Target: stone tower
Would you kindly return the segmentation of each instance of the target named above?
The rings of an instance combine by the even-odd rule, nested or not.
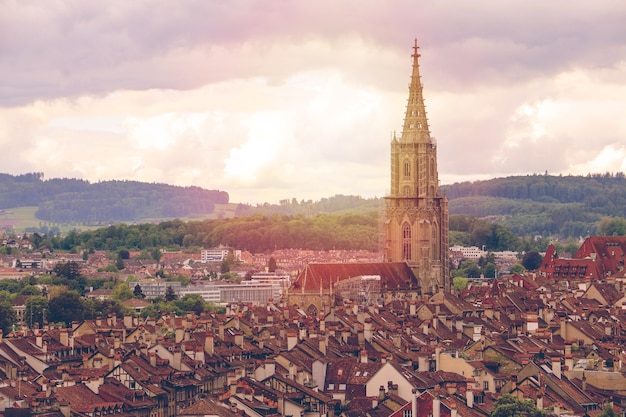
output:
[[[412,72],[403,130],[399,139],[394,132],[391,144],[391,183],[390,194],[386,197],[385,218],[386,239],[385,246],[385,259],[390,262],[406,261],[420,281],[422,292],[434,294],[439,290],[450,291],[448,244],[448,201],[446,197],[439,194],[436,141],[430,134],[425,108],[419,71],[417,39],[415,41],[412,57]]]

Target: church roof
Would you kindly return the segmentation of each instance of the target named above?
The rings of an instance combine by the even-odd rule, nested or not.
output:
[[[333,283],[350,278],[369,275],[380,276],[382,288],[406,290],[411,288],[418,289],[419,283],[413,272],[405,262],[383,262],[381,263],[348,263],[308,264],[306,268],[300,273],[290,288],[294,291],[318,291],[321,289],[328,291]]]

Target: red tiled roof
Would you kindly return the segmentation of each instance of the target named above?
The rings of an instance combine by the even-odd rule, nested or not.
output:
[[[385,286],[390,289],[398,289],[405,290],[411,288],[419,288],[419,282],[407,264],[403,262],[384,262],[382,263],[350,263],[308,264],[306,268],[301,272],[292,285],[292,291],[302,290],[309,291],[329,290],[332,283],[353,277],[369,275],[377,275],[381,277],[381,286]]]

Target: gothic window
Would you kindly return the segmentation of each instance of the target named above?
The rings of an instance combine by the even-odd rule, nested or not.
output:
[[[405,186],[404,189],[404,196],[406,197],[410,197],[410,188],[409,186]]]
[[[405,160],[404,165],[404,174],[405,178],[409,178],[411,174],[411,170],[410,163],[408,160]]]
[[[411,243],[411,226],[407,223],[405,223],[403,227],[403,259],[406,260],[411,260],[411,250],[412,252]]]
[[[423,123],[419,122],[417,124],[418,129],[422,129],[422,124]]]

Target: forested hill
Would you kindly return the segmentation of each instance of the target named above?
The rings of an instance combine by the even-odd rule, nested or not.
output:
[[[228,192],[203,189],[199,187],[180,187],[171,185],[130,181],[106,181],[94,183],[78,179],[57,179],[43,180],[43,173],[29,173],[21,175],[0,174],[0,209],[27,206],[38,206],[37,217],[41,220],[56,223],[69,223],[104,224],[112,222],[135,221],[147,218],[170,218],[209,214],[213,212],[215,204],[227,204],[229,200]]]
[[[489,217],[505,226],[518,235],[530,235],[537,234],[545,236],[556,235],[564,237],[575,237],[595,234],[598,222],[604,217],[615,217],[626,218],[626,178],[623,173],[611,174],[591,174],[587,176],[561,176],[539,175],[516,176],[473,182],[466,182],[443,186],[442,190],[450,201],[450,213],[473,215],[477,217]]]

